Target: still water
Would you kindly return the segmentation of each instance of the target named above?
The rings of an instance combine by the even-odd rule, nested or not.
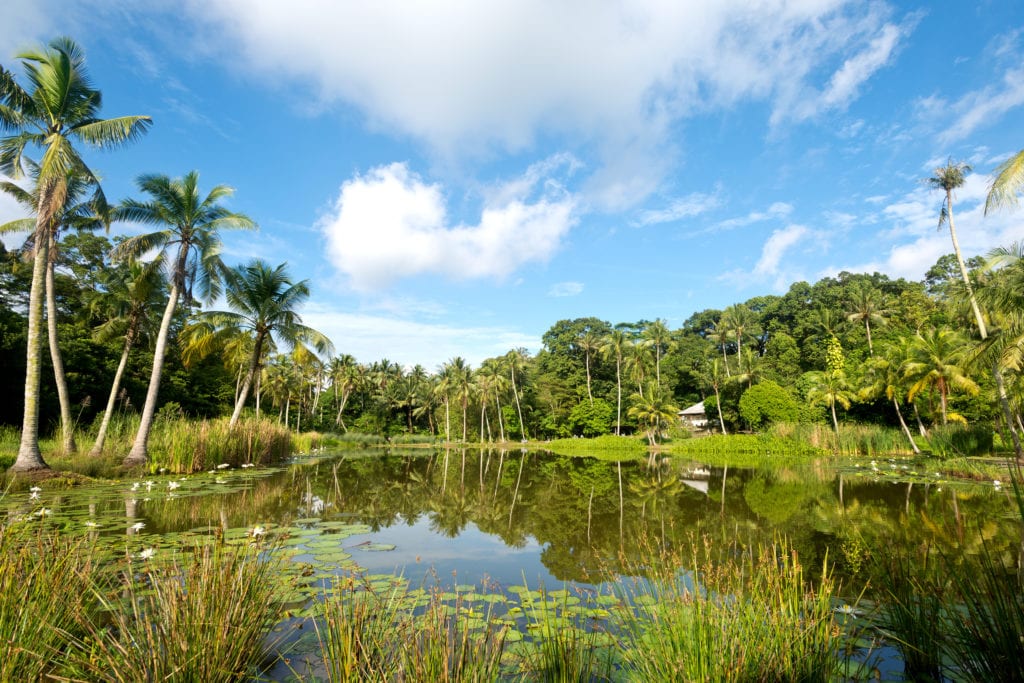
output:
[[[684,547],[698,538],[717,545],[768,543],[782,535],[792,543],[806,567],[820,567],[826,555],[849,595],[858,595],[869,582],[870,559],[902,547],[962,548],[977,553],[983,546],[1016,564],[1021,546],[1019,517],[1012,515],[1011,493],[988,484],[952,483],[892,460],[835,467],[829,461],[813,461],[766,470],[715,467],[669,458],[653,464],[564,457],[538,452],[467,449],[384,451],[370,449],[306,457],[285,468],[221,470],[184,477],[157,476],[61,491],[9,494],[0,499],[0,513],[86,535],[112,556],[167,556],[179,548],[220,539],[254,539],[286,550],[296,571],[326,577],[361,568],[372,573],[401,573],[413,583],[425,580],[471,584],[487,579],[500,586],[522,585],[556,587],[565,582],[597,584],[618,574],[634,572],[653,547]]]

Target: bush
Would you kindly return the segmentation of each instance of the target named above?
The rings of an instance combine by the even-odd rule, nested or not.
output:
[[[607,434],[611,431],[614,409],[607,401],[597,398],[592,403],[588,401],[582,402],[573,408],[569,415],[568,422],[573,434],[586,437],[594,437]]]
[[[803,406],[785,389],[773,381],[763,381],[744,392],[739,401],[739,412],[744,421],[754,430],[775,422],[800,422],[804,416]]]

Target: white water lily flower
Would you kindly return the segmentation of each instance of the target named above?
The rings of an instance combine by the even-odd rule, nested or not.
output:
[[[834,612],[841,614],[855,617],[860,615],[861,611],[847,604],[843,604],[834,608]]]
[[[250,531],[250,535],[255,538],[264,536],[266,533],[266,529],[262,526],[256,526]]]
[[[219,477],[215,479],[215,483],[218,484],[226,484],[227,480],[221,477]]]
[[[28,491],[38,493],[42,491],[42,489],[38,486],[32,486]]]
[[[31,491],[29,496],[29,500],[37,500],[41,497],[38,491]]]
[[[146,548],[139,553],[138,556],[139,559],[148,560],[154,557],[156,553],[156,548]]]
[[[169,490],[174,490],[180,487],[180,483],[176,481],[170,481],[167,486]]]
[[[52,510],[48,508],[42,508],[37,511],[34,514],[40,517],[46,516],[51,514]]]
[[[243,468],[250,468],[255,466],[254,464],[250,463],[245,463],[240,466]]]
[[[139,531],[145,527],[146,526],[144,522],[136,522],[129,528],[134,531]]]
[[[134,482],[131,487],[131,491],[136,491],[140,488],[140,483],[138,482]]]
[[[230,467],[231,466],[227,463],[221,463],[217,465],[217,469],[225,469]]]
[[[99,526],[97,522],[93,521],[89,521],[84,522],[85,527],[94,528]]]

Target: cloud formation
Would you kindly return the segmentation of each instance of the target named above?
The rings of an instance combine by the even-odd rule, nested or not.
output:
[[[570,281],[553,284],[549,289],[548,295],[555,298],[576,296],[582,293],[584,289],[584,284],[579,282]]]
[[[378,167],[343,183],[332,212],[319,223],[327,243],[327,259],[346,276],[354,289],[364,291],[381,289],[400,279],[423,274],[440,274],[455,280],[485,278],[503,279],[527,263],[547,261],[576,222],[575,201],[553,179],[529,174],[529,182],[512,181],[505,190],[495,192],[484,203],[477,223],[470,225],[462,223],[450,224],[442,186],[426,182],[401,162]]]
[[[807,120],[828,111],[844,110],[877,71],[887,66],[913,27],[914,19],[894,20],[886,5],[845,0],[764,1],[730,0],[708,3],[649,0],[627,3],[569,3],[540,0],[501,0],[479,3],[412,3],[388,0],[365,3],[339,3],[317,0],[294,3],[253,3],[248,0],[188,0],[185,6],[204,32],[196,41],[201,48],[231,54],[228,63],[265,81],[269,78],[308,84],[322,104],[341,102],[362,112],[371,126],[412,136],[445,155],[474,157],[495,148],[513,152],[527,150],[543,135],[568,135],[570,145],[594,151],[594,193],[608,206],[622,206],[651,192],[674,154],[671,134],[677,121],[751,100],[769,103],[771,125]]]

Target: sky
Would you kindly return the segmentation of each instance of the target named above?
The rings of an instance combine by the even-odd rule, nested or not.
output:
[[[102,116],[150,114],[154,126],[140,141],[113,151],[87,150],[86,161],[102,176],[108,199],[140,198],[134,179],[147,172],[179,177],[195,169],[205,190],[224,183],[237,190],[226,205],[255,219],[259,231],[223,233],[225,261],[234,266],[259,257],[309,282],[312,292],[301,316],[362,363],[386,359],[433,370],[456,355],[474,364],[518,347],[539,351],[542,334],[558,320],[594,316],[613,323],[663,318],[674,330],[694,312],[787,291],[790,284],[848,272],[877,272],[917,280],[951,247],[948,231],[936,229],[943,196],[923,181],[948,160],[968,162],[974,170],[955,197],[954,218],[965,258],[1024,239],[1024,208],[982,215],[993,168],[1024,146],[1024,4],[1017,0],[913,2],[721,0],[715,2],[566,0],[454,0],[347,2],[328,0],[5,0],[0,11],[0,62],[20,76],[17,52],[67,34],[84,47],[91,78],[104,95]],[[0,224],[24,215],[7,197],[0,197]],[[119,225],[112,234],[138,233],[139,226]]]

